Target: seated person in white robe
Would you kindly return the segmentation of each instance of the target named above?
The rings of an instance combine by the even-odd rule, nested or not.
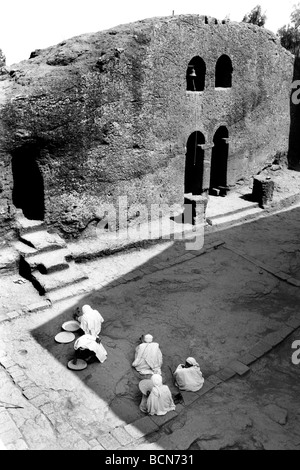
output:
[[[204,379],[201,372],[199,365],[194,358],[190,357],[186,359],[186,364],[180,364],[177,368],[174,373],[175,384],[180,390],[185,391],[191,391],[195,392],[201,389],[204,383]]]
[[[139,385],[139,387],[143,394],[143,397],[140,406],[140,410],[151,415],[164,415],[168,412],[176,409],[176,407],[173,401],[171,391],[167,385],[163,385],[162,380],[162,376],[159,374],[153,374],[151,379],[142,380]]]
[[[100,342],[100,340],[89,334],[84,334],[76,340],[74,344],[75,354],[75,358],[73,359],[73,363],[76,364],[78,358],[83,359],[87,362],[93,362],[97,358],[102,364],[107,358],[107,352],[103,346]]]
[[[82,315],[79,317],[78,312],[79,308],[73,317],[80,323],[80,327],[84,332],[85,334],[89,334],[95,337],[98,337],[101,331],[102,323],[104,322],[104,318],[102,316],[98,311],[93,309],[88,305],[84,305],[82,308]]]
[[[153,336],[148,334],[142,337],[142,343],[136,348],[134,361],[132,364],[141,375],[151,375],[155,373],[157,374],[161,374],[162,358],[162,354],[158,343],[153,342]]]

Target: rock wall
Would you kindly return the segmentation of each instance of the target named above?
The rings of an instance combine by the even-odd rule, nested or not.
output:
[[[278,152],[287,152],[289,131],[289,98],[293,73],[293,56],[281,47],[276,37],[262,28],[243,23],[220,23],[215,19],[193,15],[185,15],[162,18],[153,18],[93,34],[79,36],[44,50],[33,51],[30,59],[9,68],[9,79],[5,80],[4,100],[2,98],[0,142],[2,198],[9,202],[6,215],[13,214],[11,160],[21,162],[22,172],[26,173],[26,160],[34,158],[44,182],[44,217],[49,226],[67,236],[79,236],[90,224],[102,218],[106,204],[118,205],[118,198],[126,195],[129,207],[135,204],[183,204],[186,143],[191,133],[199,130],[205,137],[205,180],[209,176],[211,152],[215,132],[221,126],[227,126],[229,139],[228,184],[233,186],[239,178],[251,175]],[[205,87],[201,92],[187,91],[186,75],[189,62],[196,56],[200,56],[206,64]],[[230,57],[233,69],[231,88],[215,88],[215,69],[217,60],[223,53]],[[136,212],[135,206],[127,217],[134,219]],[[25,173],[29,186],[35,183]]]

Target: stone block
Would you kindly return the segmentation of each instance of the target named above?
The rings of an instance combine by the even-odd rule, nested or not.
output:
[[[179,412],[184,408],[183,406],[179,404],[180,405],[176,405],[176,411],[171,411],[166,414],[162,416],[158,416],[156,415],[150,416],[151,420],[159,427],[160,427],[174,418],[177,417]]]
[[[158,430],[159,429],[157,425],[150,417],[151,416],[147,416],[137,420],[133,423],[129,424],[125,426],[125,430],[135,439],[138,439],[153,432]]]
[[[194,392],[198,394],[198,396],[202,396],[214,388],[215,388],[215,384],[207,380],[205,380],[204,384],[200,390],[196,392]]]
[[[122,446],[130,444],[134,439],[124,428],[125,427],[118,427],[111,431],[111,434]]]
[[[41,389],[37,387],[29,387],[25,389],[24,389],[22,393],[28,400],[30,400],[38,396],[39,395],[41,395]]]
[[[101,446],[106,450],[114,450],[119,448],[120,446],[119,442],[117,441],[115,437],[113,437],[111,433],[107,433],[98,437],[97,439]]]
[[[254,347],[249,350],[249,353],[254,356],[254,357],[259,358],[263,356],[272,349],[272,346],[269,344],[265,342],[261,341],[262,342],[257,343]]]
[[[216,375],[212,375],[208,377],[208,381],[216,386],[223,382],[223,380],[219,377]]]
[[[236,375],[236,372],[229,368],[224,368],[222,369],[216,373],[216,376],[220,378],[223,382],[224,381],[228,380]]]
[[[257,360],[257,358],[251,354],[249,353],[244,353],[239,357],[239,361],[245,365],[249,366],[249,365]]]
[[[253,184],[252,197],[253,201],[258,202],[261,208],[266,208],[271,203],[273,199],[274,185],[274,181],[269,177],[264,177],[259,175],[254,177]]]
[[[238,375],[242,376],[251,370],[250,369],[250,368],[241,362],[237,360],[235,360],[228,364],[228,368],[229,367],[237,373]]]

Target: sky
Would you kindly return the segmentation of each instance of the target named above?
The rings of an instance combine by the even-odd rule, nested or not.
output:
[[[297,0],[278,1],[270,0],[153,0],[146,1],[140,0],[21,0],[7,1],[1,0],[0,5],[0,47],[6,57],[7,66],[29,58],[31,52],[36,49],[42,49],[59,43],[64,40],[78,35],[107,29],[118,25],[156,16],[166,16],[181,14],[196,14],[213,16],[221,20],[228,16],[233,21],[241,21],[244,15],[253,9],[257,4],[261,5],[268,18],[265,27],[276,33],[279,28],[290,22],[290,15]]]

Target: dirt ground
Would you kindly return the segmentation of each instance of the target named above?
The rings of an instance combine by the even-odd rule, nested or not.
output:
[[[229,247],[241,248],[258,261],[280,268],[283,272],[300,279],[299,237],[300,207],[220,232],[217,237],[226,243],[209,253],[199,252],[199,256],[172,266],[166,264],[186,252],[183,242],[162,244],[79,265],[88,274],[95,287],[94,291],[84,297],[66,300],[45,311],[22,316],[0,325],[0,349],[4,349],[48,398],[55,421],[51,422],[28,402],[1,368],[4,384],[0,392],[0,400],[22,404],[23,409],[8,410],[29,448],[34,449],[74,449],[74,442],[60,436],[63,423],[67,423],[87,445],[118,426],[125,425],[143,416],[138,407],[140,395],[137,387],[140,377],[131,366],[138,340],[142,333],[151,333],[160,344],[163,355],[163,378],[174,393],[170,370],[188,356],[196,357],[206,378],[253,346],[268,333],[279,329],[285,321],[299,311],[300,290],[269,273],[257,265],[232,252]],[[162,442],[162,447],[167,449],[170,442],[182,449],[224,448],[228,449],[243,448],[300,448],[299,395],[299,368],[291,363],[291,338],[252,366],[250,374],[221,385],[182,411],[163,432],[168,434],[169,443]],[[102,364],[96,363],[81,372],[70,371],[66,366],[73,353],[73,343],[63,345],[55,342],[54,337],[61,329],[62,322],[72,318],[74,308],[87,303],[99,310],[105,319],[102,331],[102,341],[108,353],[108,360]],[[160,269],[127,283],[109,289],[96,283],[111,274],[122,275],[152,264],[160,264]],[[162,439],[161,431],[141,444],[145,448],[154,441]],[[208,235],[206,243],[216,236]],[[292,338],[300,339],[300,331]]]

